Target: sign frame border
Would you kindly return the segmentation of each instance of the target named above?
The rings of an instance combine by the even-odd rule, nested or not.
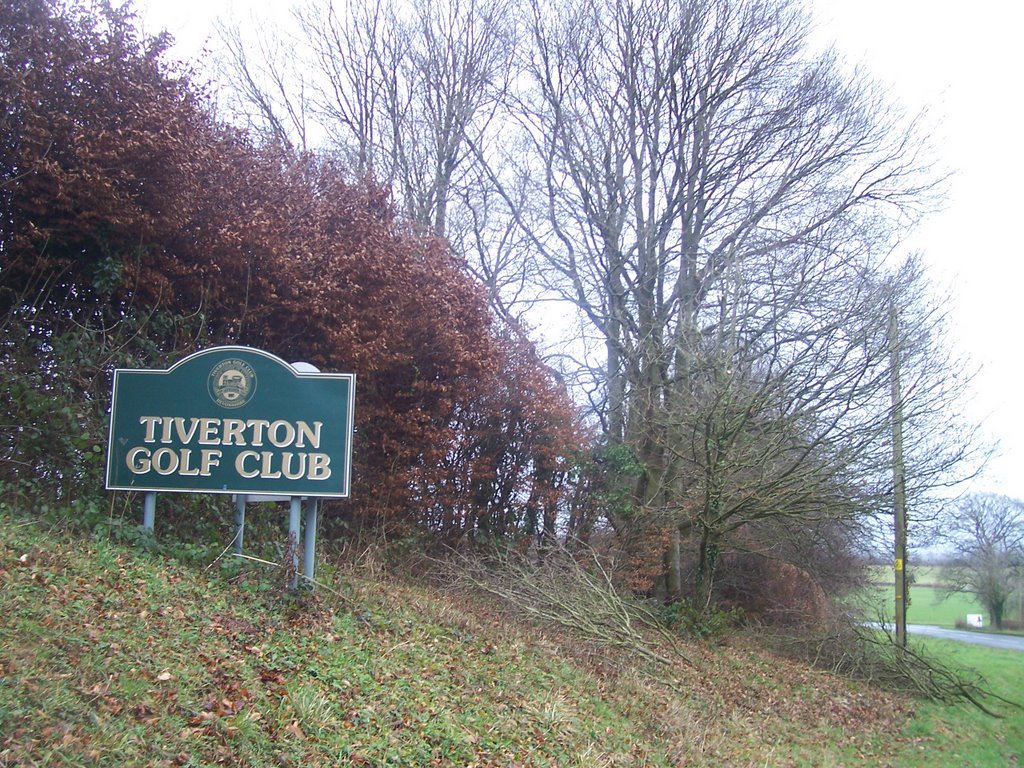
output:
[[[136,491],[146,493],[183,493],[237,495],[266,495],[270,493],[266,489],[220,488],[185,488],[148,485],[112,485],[112,464],[115,460],[114,443],[115,410],[117,406],[117,394],[119,374],[124,373],[147,375],[167,375],[179,367],[202,356],[223,353],[241,353],[258,355],[283,367],[297,379],[336,379],[349,381],[348,396],[345,408],[348,429],[343,462],[344,492],[313,493],[305,492],[290,495],[287,491],[273,492],[284,501],[292,496],[331,499],[345,499],[351,497],[352,459],[355,428],[355,403],[356,373],[309,372],[299,370],[282,358],[266,351],[242,345],[223,345],[196,351],[177,361],[167,369],[147,368],[116,368],[113,373],[105,471],[105,489],[111,491]]]

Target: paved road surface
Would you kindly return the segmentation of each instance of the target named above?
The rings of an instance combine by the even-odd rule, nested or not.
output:
[[[1024,652],[1024,636],[1002,635],[947,629],[930,625],[907,624],[907,629],[909,633],[982,645],[999,648]]]

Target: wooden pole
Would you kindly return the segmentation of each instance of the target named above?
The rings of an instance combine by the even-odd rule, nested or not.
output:
[[[895,625],[897,646],[906,648],[907,588],[907,531],[905,473],[903,450],[903,410],[900,375],[900,357],[897,308],[894,298],[890,305],[889,342],[891,361],[893,464],[893,492],[895,539],[894,565],[895,579]]]

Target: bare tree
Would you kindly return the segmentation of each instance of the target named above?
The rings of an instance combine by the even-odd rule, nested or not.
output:
[[[963,414],[975,375],[967,360],[956,353],[949,337],[948,318],[949,297],[928,279],[922,257],[918,253],[908,258],[889,276],[887,286],[896,316],[897,339],[892,340],[899,348],[901,408],[906,435],[903,453],[906,466],[906,495],[912,523],[919,524],[916,533],[923,539],[931,523],[940,515],[952,490],[979,475],[995,447],[983,440],[978,426]]]
[[[1024,572],[1024,502],[1003,495],[981,493],[964,497],[948,513],[943,523],[945,534],[955,553],[954,565],[947,570],[954,590],[973,592],[990,613],[991,620],[997,629],[1002,628],[1009,598]]]
[[[249,35],[239,23],[223,20],[218,23],[218,33],[224,49],[219,67],[233,85],[226,98],[229,109],[244,127],[264,143],[279,146],[294,158],[311,148],[311,134],[314,130],[312,108],[308,98],[306,77],[298,59],[290,55],[291,46],[287,38],[268,34],[263,29]]]
[[[863,497],[877,494],[877,484],[865,486],[887,464],[882,441],[889,415],[889,364],[885,339],[888,302],[883,258],[934,187],[917,136],[862,75],[845,75],[831,55],[812,56],[806,48],[807,21],[797,3],[786,0],[692,0],[686,3],[583,0],[555,7],[533,0],[530,27],[533,45],[523,67],[529,76],[516,107],[534,149],[521,168],[544,205],[521,211],[548,275],[585,318],[604,346],[592,372],[603,387],[602,419],[609,446],[633,450],[640,470],[631,475],[633,510],[612,522],[620,533],[649,520],[698,539],[697,584],[708,584],[719,537],[764,515],[847,515],[873,507]]]
[[[295,14],[309,82],[302,101],[356,174],[369,173],[390,184],[409,222],[448,238],[488,289],[495,312],[511,321],[540,297],[555,297],[576,310],[574,337],[559,353],[565,375],[592,403],[620,482],[607,516],[623,541],[656,528],[669,535],[669,592],[682,593],[684,543],[696,553],[690,576],[695,590],[710,595],[717,550],[744,528],[782,519],[849,522],[884,510],[893,484],[889,467],[892,371],[887,317],[895,302],[906,315],[898,344],[906,346],[905,419],[918,430],[910,458],[912,490],[922,496],[967,452],[955,442],[943,447],[935,423],[958,390],[938,364],[934,317],[918,299],[922,278],[917,267],[890,273],[885,258],[929,200],[936,185],[914,122],[906,120],[861,73],[846,74],[831,54],[811,54],[806,44],[808,22],[797,0],[535,0],[484,2],[360,0],[348,4],[309,3]],[[259,115],[292,102],[249,88],[243,66],[236,79]],[[271,134],[288,132],[289,119],[266,118]]]
[[[454,2],[439,0],[410,4],[389,0],[342,3],[310,3],[297,13],[304,38],[312,50],[322,76],[316,106],[339,145],[356,147],[356,171],[370,171],[381,180],[393,184],[409,219],[443,236],[449,232],[449,205],[460,190],[471,157],[468,141],[485,131],[506,85],[512,39],[506,3]]]
[[[326,150],[338,154],[356,176],[370,175],[390,187],[408,223],[446,238],[488,289],[495,312],[514,324],[533,295],[526,253],[504,196],[495,193],[489,170],[480,166],[481,157],[498,158],[492,147],[510,140],[504,107],[506,91],[514,75],[516,36],[513,0],[495,2],[440,0],[412,3],[395,0],[358,0],[342,3],[308,2],[296,7],[294,32],[279,31],[249,54],[237,29],[225,29],[222,36],[231,55],[230,76],[243,117],[257,116],[260,134],[286,143],[294,141],[291,130],[298,105],[315,120]],[[286,38],[292,60],[301,62],[289,89],[273,56]],[[513,197],[521,202],[522,184]]]

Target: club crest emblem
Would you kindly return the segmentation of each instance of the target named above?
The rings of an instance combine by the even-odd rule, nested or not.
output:
[[[208,381],[208,386],[210,394],[215,403],[226,408],[236,408],[242,406],[251,399],[256,389],[256,375],[251,366],[242,360],[235,358],[223,360],[212,369]]]

